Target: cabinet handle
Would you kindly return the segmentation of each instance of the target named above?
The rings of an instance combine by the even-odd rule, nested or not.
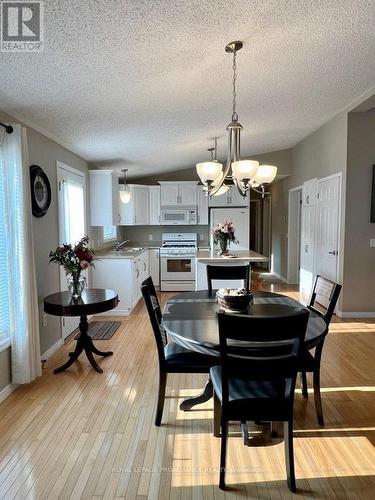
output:
[[[306,198],[306,204],[309,204],[310,199],[310,195],[307,195]]]
[[[308,253],[308,244],[306,244],[305,247],[305,253]]]
[[[118,214],[118,222],[121,223],[121,214]]]
[[[144,261],[144,271],[146,271],[146,263]]]
[[[139,269],[136,269],[137,273],[137,277],[136,275],[137,279],[139,276]]]

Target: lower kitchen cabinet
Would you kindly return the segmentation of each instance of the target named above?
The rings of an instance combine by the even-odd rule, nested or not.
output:
[[[157,248],[153,249],[149,249],[149,274],[152,278],[153,282],[155,286],[160,286],[160,263],[159,250],[160,249]]]
[[[111,289],[117,292],[119,297],[119,303],[117,307],[109,312],[103,313],[105,315],[128,315],[138,302],[141,297],[141,284],[149,275],[149,267],[148,258],[149,250],[147,249],[139,255],[133,258],[103,258],[95,261],[95,268],[91,272],[93,288],[106,288]]]

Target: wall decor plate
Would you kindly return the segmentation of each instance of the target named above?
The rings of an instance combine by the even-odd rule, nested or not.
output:
[[[31,199],[32,201],[32,212],[34,216],[39,217],[44,216],[47,212],[51,202],[51,189],[49,180],[42,168],[36,165],[31,165],[30,168]]]

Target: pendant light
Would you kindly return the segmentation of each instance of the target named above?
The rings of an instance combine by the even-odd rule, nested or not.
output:
[[[265,193],[264,184],[272,182],[275,178],[277,173],[277,167],[269,165],[260,165],[256,160],[240,160],[240,135],[243,128],[238,119],[236,98],[237,98],[236,88],[237,70],[237,65],[236,61],[237,53],[244,45],[241,41],[230,42],[225,48],[225,52],[233,54],[232,105],[232,121],[227,125],[228,137],[228,142],[227,161],[224,170],[222,164],[215,160],[199,163],[196,166],[197,173],[204,185],[203,189],[211,196],[221,194],[229,189],[228,182],[235,184],[239,192],[242,196],[246,196],[250,188],[260,193],[263,198]]]
[[[125,204],[129,203],[131,195],[129,186],[126,182],[126,173],[129,169],[122,169],[123,175],[123,185],[120,186],[120,199],[123,204]]]

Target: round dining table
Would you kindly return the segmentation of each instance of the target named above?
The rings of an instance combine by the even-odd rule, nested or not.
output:
[[[219,307],[216,301],[215,292],[210,296],[207,290],[179,293],[168,300],[164,310],[162,324],[171,340],[184,347],[200,353],[219,356],[219,337],[217,315]],[[300,310],[306,308],[299,302],[282,294],[265,291],[253,291],[253,302],[244,314],[268,317],[290,315],[291,309]],[[305,348],[311,349],[326,335],[327,329],[325,321],[315,311],[310,311],[305,338]],[[212,384],[209,378],[203,392],[195,397],[185,399],[179,407],[183,410],[190,410],[193,406],[208,401],[212,396]]]

